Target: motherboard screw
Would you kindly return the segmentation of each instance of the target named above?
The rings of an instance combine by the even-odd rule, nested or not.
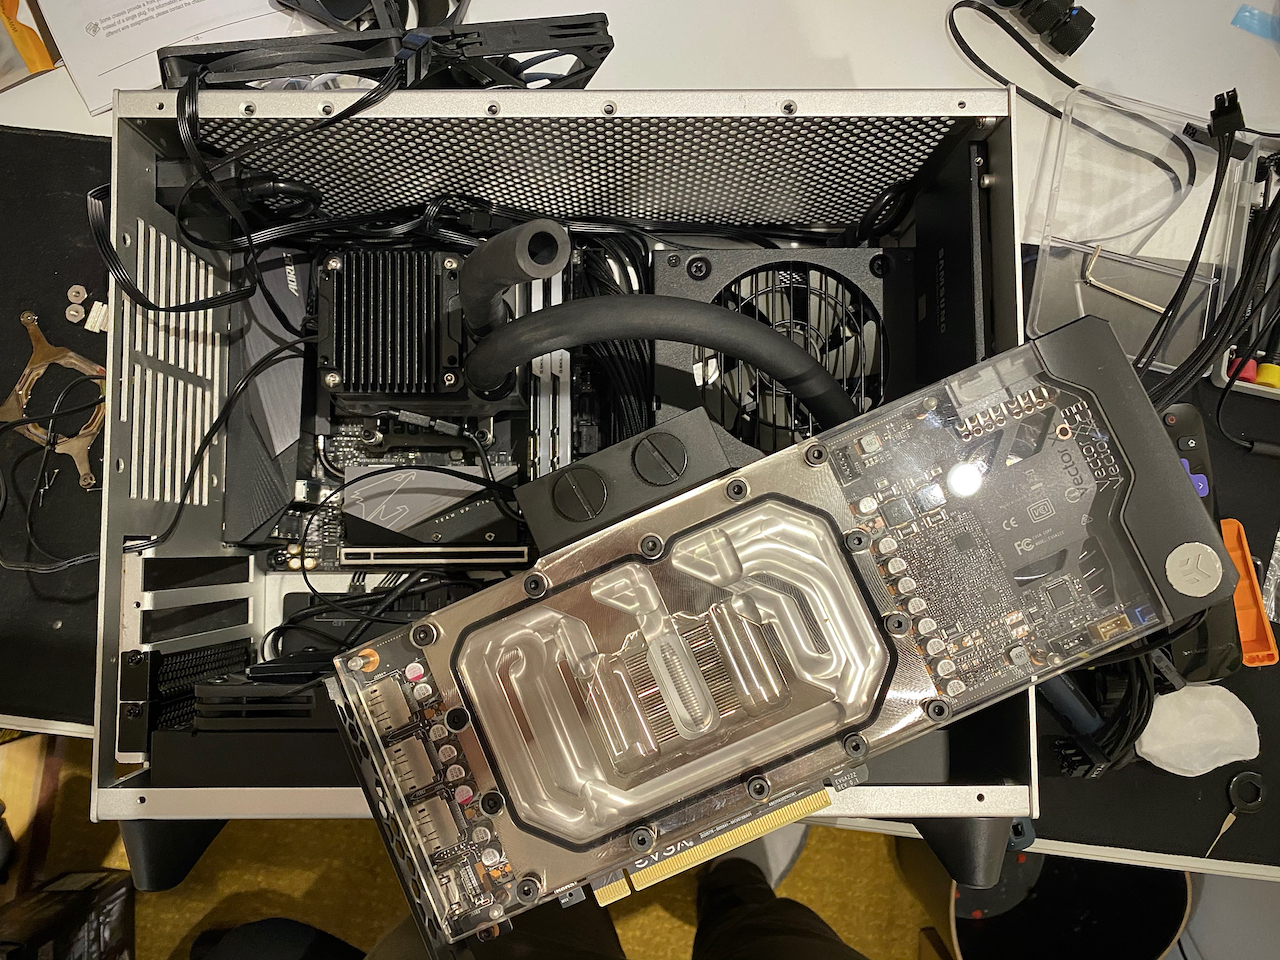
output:
[[[735,478],[727,483],[725,489],[725,494],[730,500],[739,501],[745,498],[748,492],[747,484],[744,480]]]
[[[443,376],[442,380],[444,385],[447,387],[453,387],[457,382],[457,375],[451,372],[446,372]]]
[[[655,535],[647,535],[640,542],[640,553],[647,558],[652,559],[661,555],[663,548],[663,542],[661,538]]]
[[[336,371],[331,371],[325,375],[324,380],[325,386],[330,389],[336,389],[341,385],[342,381],[341,375]]]
[[[341,257],[335,255],[328,258],[326,262],[326,268],[331,271],[337,271],[342,269],[342,261]]]
[[[458,266],[458,262],[455,258],[449,257],[443,260],[443,267],[447,270],[455,270]]]
[[[439,629],[433,624],[421,624],[415,627],[412,632],[412,641],[419,646],[426,646],[435,642],[439,637]]]
[[[501,793],[494,791],[489,791],[482,796],[480,802],[481,809],[486,815],[493,816],[499,813],[503,808],[505,804],[505,800]]]
[[[534,574],[525,578],[523,586],[527,595],[533,598],[537,598],[546,593],[547,587],[546,580],[540,575]]]

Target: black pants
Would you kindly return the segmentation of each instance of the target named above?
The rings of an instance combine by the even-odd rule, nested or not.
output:
[[[703,875],[698,885],[697,904],[698,925],[691,960],[756,960],[763,957],[803,960],[867,960],[840,940],[836,933],[808,907],[787,898],[778,898],[757,866],[742,859],[727,859]],[[553,901],[516,918],[512,931],[488,943],[471,945],[475,960],[623,960],[624,955],[609,914],[590,900],[564,910]],[[355,960],[362,955],[347,943],[293,921],[270,920],[235,928],[210,950],[197,954],[193,948],[193,960]],[[375,949],[376,960],[426,960],[425,950],[414,936],[397,938],[401,944],[392,950]],[[642,953],[632,960],[646,960]]]

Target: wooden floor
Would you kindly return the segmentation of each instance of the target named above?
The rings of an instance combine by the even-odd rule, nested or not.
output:
[[[277,915],[312,923],[366,950],[408,911],[376,830],[370,821],[241,821],[228,824],[184,883],[171,892],[139,894],[137,902],[137,960],[186,960],[192,940],[199,931]],[[919,929],[930,925],[925,912],[898,876],[889,837],[816,827],[804,852],[778,892],[809,905],[851,945],[873,960],[916,960]],[[38,871],[41,876],[99,865],[127,867],[115,825],[88,823],[89,745],[83,741],[62,741],[52,751],[62,757],[47,854]],[[688,872],[618,902],[611,908],[625,952],[633,960],[684,960],[689,957],[694,930],[694,877]],[[29,759],[5,763],[4,753],[20,743],[0,746],[0,774],[34,777]],[[5,801],[21,792],[8,776],[2,776]],[[28,794],[39,797],[39,786],[28,784]]]

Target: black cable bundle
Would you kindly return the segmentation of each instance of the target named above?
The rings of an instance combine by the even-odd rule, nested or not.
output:
[[[621,340],[589,345],[586,349],[609,377],[611,404],[610,440],[615,442],[637,435],[653,425],[652,397],[654,392],[653,374],[654,354],[653,340]],[[581,294],[587,297],[652,293],[648,246],[641,237],[633,233],[595,235],[579,247],[582,256],[580,280]]]
[[[1197,630],[1204,622],[1207,613],[1201,612],[1179,624],[1151,635],[1110,654],[1094,659],[1074,675],[1083,688],[1088,688],[1090,679],[1095,687],[1106,685],[1100,682],[1099,674],[1107,678],[1107,682],[1121,682],[1125,688],[1119,699],[1109,710],[1102,706],[1097,707],[1105,717],[1104,725],[1091,735],[1107,754],[1113,765],[1122,765],[1132,759],[1134,747],[1150,719],[1156,696],[1155,671],[1152,661],[1153,652],[1167,647]]]

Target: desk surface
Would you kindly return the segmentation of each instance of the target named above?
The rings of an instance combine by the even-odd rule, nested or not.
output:
[[[102,139],[34,131],[0,129],[0,222],[5,229],[0,254],[0,399],[8,395],[31,356],[31,344],[19,317],[25,310],[37,313],[39,328],[51,346],[69,348],[97,364],[105,363],[107,339],[65,319],[69,286],[83,284],[93,299],[105,297],[107,273],[87,228],[84,193],[110,178],[110,143]],[[88,737],[92,729],[97,657],[97,564],[85,564],[61,573],[40,576],[4,571],[0,578],[0,714],[23,719],[15,723],[0,716],[0,724]],[[70,457],[54,453],[45,472],[59,471],[34,513],[34,527],[41,543],[60,558],[95,551],[99,541],[101,489],[81,490]],[[25,552],[25,506],[39,471],[40,449],[32,440],[9,429],[0,438],[0,465],[8,490],[7,503],[0,517],[0,547],[6,559],[48,561],[39,554]],[[32,389],[28,413],[51,411],[61,389],[79,374],[63,367],[51,367]],[[93,388],[82,384],[63,403],[69,407],[93,399]],[[59,423],[60,434],[74,434],[88,417],[88,413]],[[91,460],[100,465],[102,438],[92,447]]]

